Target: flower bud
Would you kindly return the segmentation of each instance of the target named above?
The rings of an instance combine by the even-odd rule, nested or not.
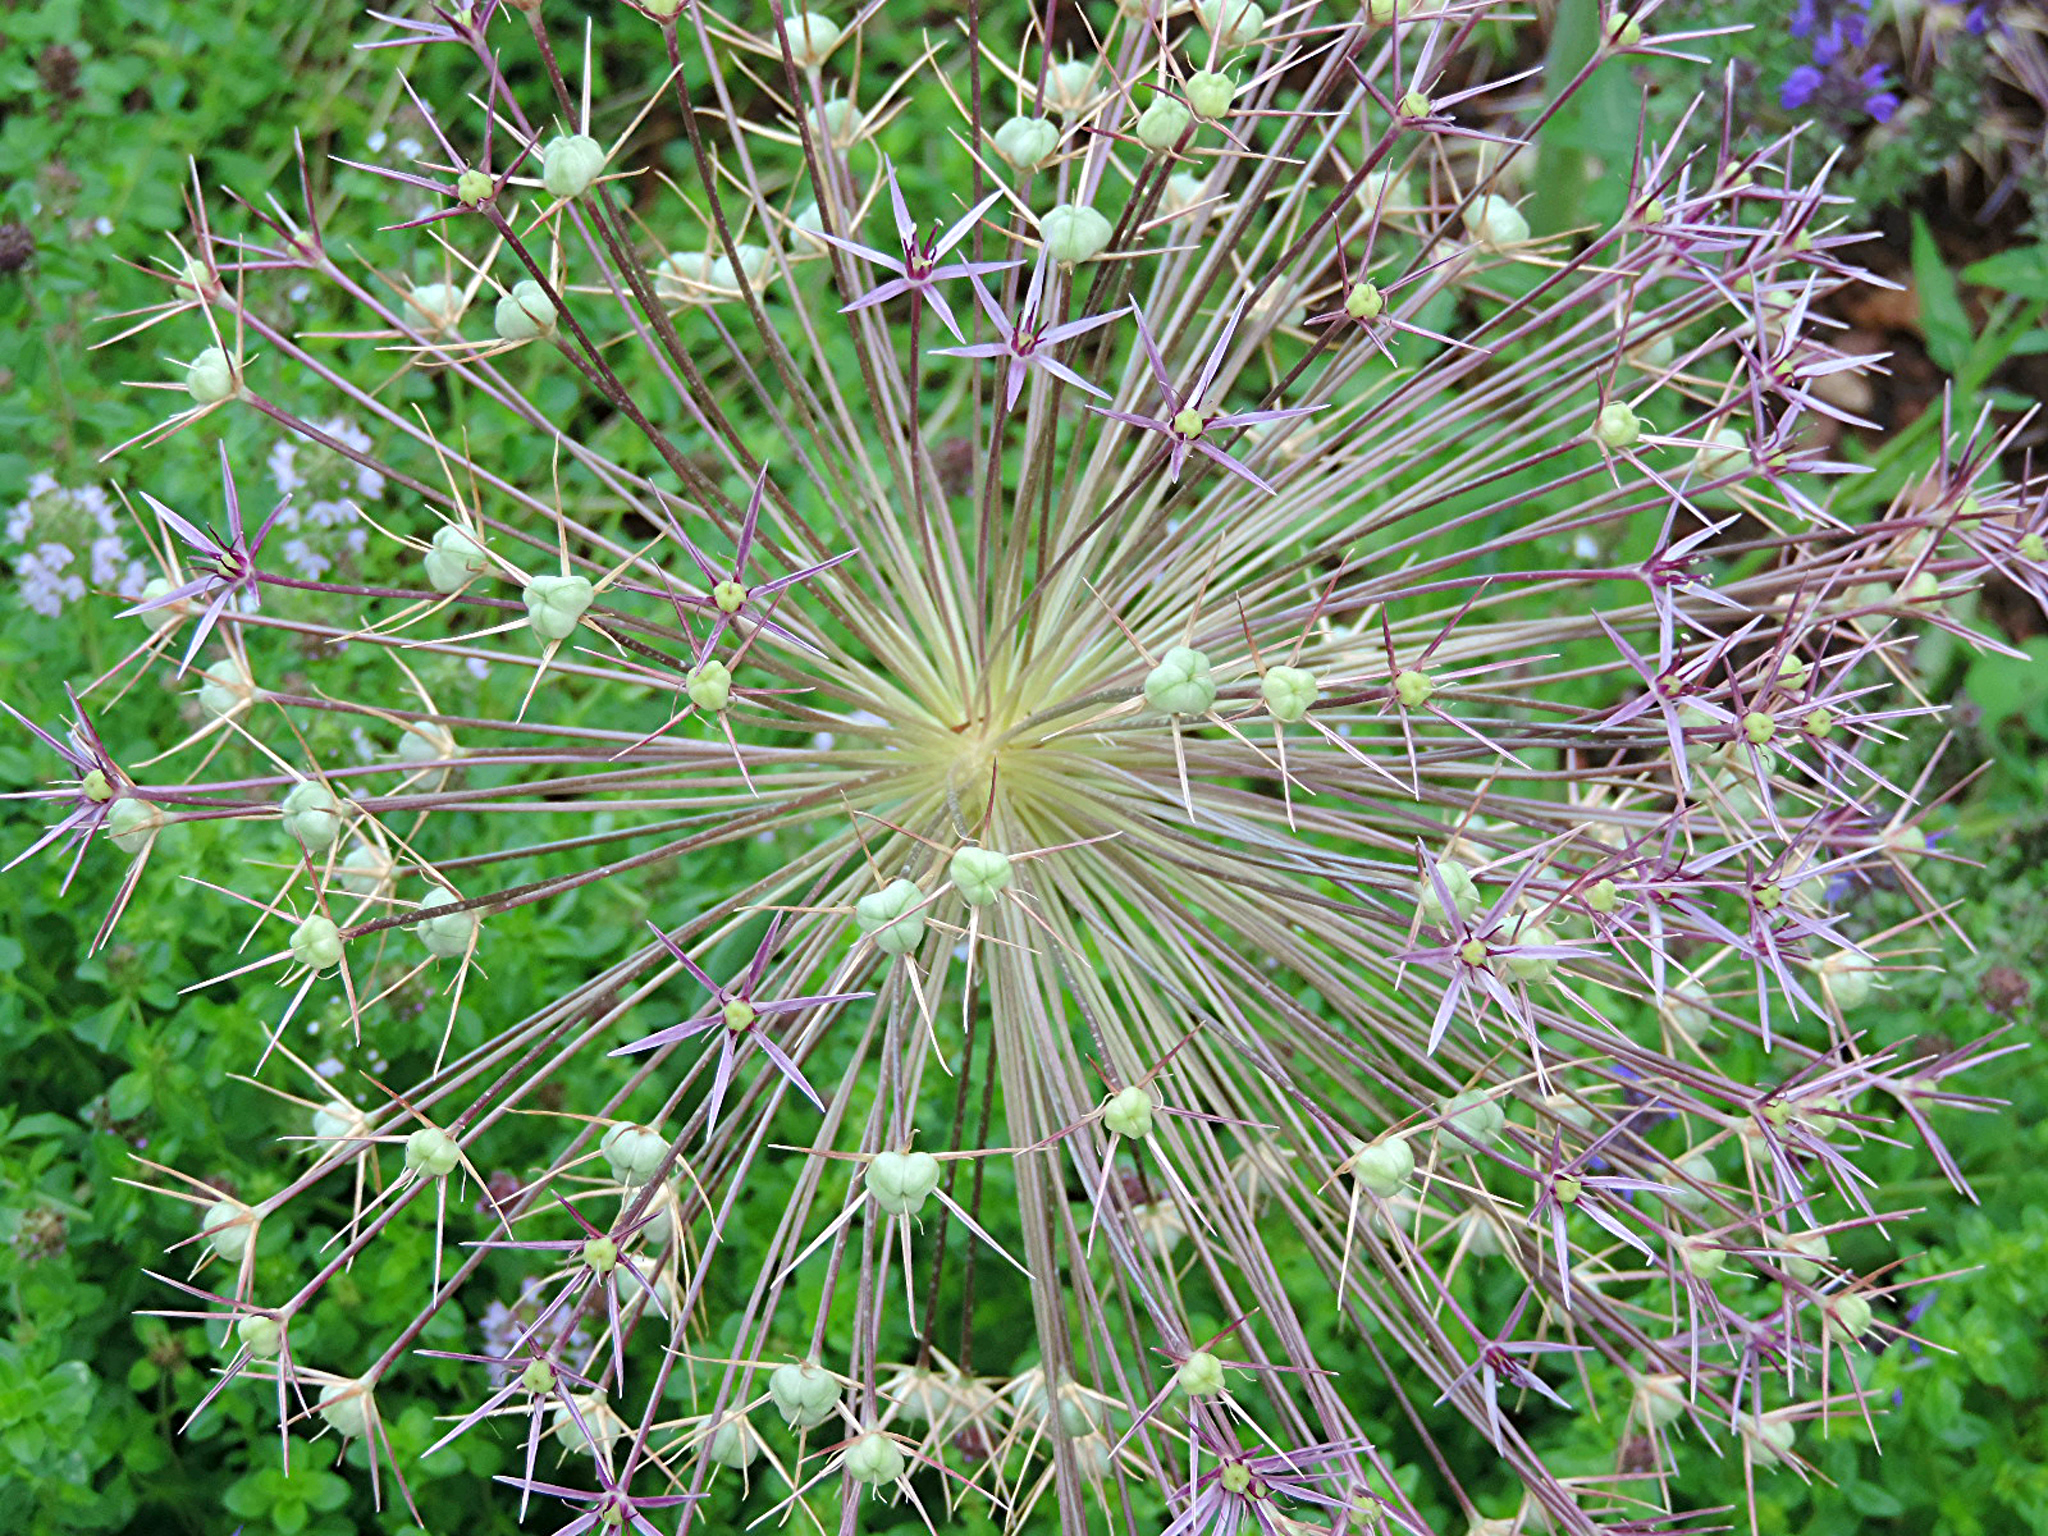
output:
[[[859,933],[872,939],[877,949],[886,954],[899,956],[913,952],[922,943],[927,927],[926,913],[921,909],[923,894],[916,882],[906,878],[897,878],[879,891],[869,893],[856,901],[854,911],[855,925]]]
[[[669,1154],[670,1142],[661,1132],[650,1127],[622,1122],[610,1128],[600,1142],[600,1152],[616,1180],[622,1184],[643,1185],[654,1177]]]
[[[471,581],[484,574],[489,563],[483,548],[476,538],[458,524],[443,524],[436,529],[424,558],[428,582],[438,593],[449,594],[460,591]]]
[[[991,849],[968,847],[954,853],[949,865],[949,878],[968,905],[977,907],[992,904],[1012,882],[1014,873],[1011,859],[1006,854]]]
[[[1193,115],[1187,105],[1173,97],[1158,94],[1137,120],[1134,132],[1139,142],[1154,153],[1163,153],[1174,148],[1189,128]]]
[[[1104,1110],[1103,1121],[1108,1130],[1118,1135],[1134,1139],[1141,1139],[1149,1135],[1153,1128],[1154,1098],[1143,1086],[1131,1086],[1118,1092],[1109,1099]]]
[[[1432,101],[1424,92],[1411,89],[1403,94],[1397,105],[1397,111],[1401,117],[1415,121],[1421,121],[1431,116],[1434,109]]]
[[[520,1385],[527,1391],[537,1396],[546,1396],[554,1391],[559,1378],[552,1364],[544,1358],[534,1358],[520,1374]]]
[[[893,1483],[904,1477],[908,1464],[904,1452],[888,1434],[878,1429],[863,1434],[853,1441],[845,1453],[844,1470],[853,1480],[871,1485],[881,1485]]]
[[[684,692],[694,706],[711,713],[722,713],[730,702],[733,678],[728,667],[714,657],[691,669],[684,679]]]
[[[1419,709],[1428,702],[1436,690],[1434,680],[1428,673],[1415,669],[1405,669],[1397,674],[1393,681],[1394,693],[1405,709]]]
[[[1004,160],[1017,169],[1035,169],[1045,163],[1057,150],[1060,135],[1057,126],[1046,118],[1017,116],[1007,120],[996,129],[992,141],[997,152]]]
[[[542,575],[532,579],[521,593],[531,628],[543,641],[560,642],[572,635],[594,599],[593,585],[581,575]]]
[[[500,340],[510,343],[529,341],[554,332],[558,313],[543,287],[531,278],[516,282],[511,290],[499,298],[494,309],[494,329]]]
[[[1619,888],[1611,878],[1602,877],[1586,888],[1586,904],[1595,914],[1606,915],[1616,910],[1619,902]]]
[[[1346,295],[1343,307],[1346,314],[1351,319],[1364,322],[1376,319],[1385,311],[1385,298],[1377,284],[1369,281],[1361,281],[1351,285]]]
[[[253,1210],[238,1200],[224,1198],[210,1205],[204,1212],[199,1229],[207,1234],[203,1241],[225,1261],[236,1262],[243,1257],[256,1230],[256,1219]]]
[[[453,1138],[439,1128],[425,1125],[409,1134],[405,1143],[405,1163],[408,1170],[417,1171],[430,1178],[442,1178],[455,1170],[461,1163],[460,1148]]]
[[[1189,1398],[1217,1397],[1226,1391],[1226,1383],[1223,1364],[1218,1357],[1204,1350],[1196,1350],[1189,1355],[1176,1372],[1176,1384]]]
[[[141,852],[165,823],[165,817],[161,808],[152,802],[128,795],[114,799],[109,807],[104,825],[108,836],[122,852],[132,854]]]
[[[1593,435],[1600,445],[1612,451],[1621,451],[1635,446],[1641,441],[1641,427],[1639,418],[1631,406],[1624,401],[1612,400],[1602,407],[1596,418]]]
[[[1407,1185],[1413,1174],[1415,1163],[1413,1151],[1405,1134],[1393,1133],[1372,1143],[1360,1146],[1343,1165],[1370,1193],[1381,1199],[1391,1199]]]
[[[1144,684],[1144,697],[1155,710],[1176,716],[1204,714],[1215,704],[1217,688],[1205,653],[1186,646],[1174,646],[1166,651],[1160,663],[1149,672]]]
[[[918,1151],[906,1152],[884,1151],[875,1155],[866,1169],[863,1182],[879,1208],[892,1215],[915,1215],[939,1184],[941,1171],[937,1159],[928,1153]]]
[[[1266,17],[1262,7],[1253,0],[1197,0],[1196,12],[1201,24],[1213,37],[1221,50],[1230,51],[1251,46],[1259,40],[1266,26]]]
[[[1217,120],[1228,113],[1238,89],[1235,77],[1227,73],[1205,69],[1191,73],[1185,84],[1186,99],[1195,116],[1205,121]]]
[[[1271,714],[1282,723],[1296,723],[1304,719],[1320,694],[1320,685],[1314,673],[1305,669],[1283,665],[1277,665],[1266,669],[1261,681],[1261,695]]]
[[[1519,244],[1529,239],[1531,231],[1526,218],[1506,198],[1490,193],[1474,197],[1463,212],[1463,222],[1468,234],[1479,244],[1496,249]]]
[[[296,963],[317,974],[330,970],[339,965],[343,951],[343,943],[337,925],[325,916],[315,914],[298,923],[289,942],[290,953]]]
[[[218,347],[207,347],[187,366],[185,386],[192,399],[202,407],[216,404],[234,395],[237,385],[235,369],[224,350]]]
[[[557,136],[544,148],[542,168],[542,184],[549,195],[560,200],[570,200],[581,196],[597,179],[604,169],[606,158],[604,149],[595,139],[583,134]]]
[[[819,68],[842,38],[842,29],[833,21],[814,12],[787,12],[780,34],[796,68],[807,70]]]
[[[429,953],[440,958],[461,958],[472,951],[479,926],[479,918],[474,910],[433,914],[417,924],[415,930]],[[419,911],[429,911],[451,905],[460,900],[455,893],[444,888],[436,888],[421,900]]]
[[[456,183],[456,195],[459,201],[473,208],[481,208],[494,195],[494,180],[487,172],[475,167],[467,168],[458,175]]]
[[[1102,214],[1085,205],[1063,204],[1048,212],[1040,222],[1040,232],[1046,249],[1055,261],[1068,265],[1075,265],[1092,260],[1108,246],[1113,233],[1112,225]]]
[[[344,812],[343,804],[324,783],[317,780],[301,780],[286,794],[282,803],[282,824],[286,833],[310,852],[322,851],[332,846],[340,834]]]
[[[1608,46],[1617,50],[1631,49],[1641,43],[1644,34],[1641,24],[1633,15],[1615,14],[1608,22],[1605,35]]]
[[[783,1364],[771,1374],[768,1390],[770,1397],[791,1427],[797,1429],[814,1428],[832,1418],[841,1393],[840,1383],[813,1360]]]

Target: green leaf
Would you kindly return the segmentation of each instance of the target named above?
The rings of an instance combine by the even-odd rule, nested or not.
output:
[[[1974,333],[1952,276],[1923,217],[1914,215],[1911,264],[1920,305],[1922,330],[1930,357],[1944,371],[1952,375],[1959,372],[1974,340]]]
[[[2006,250],[1964,268],[1960,275],[1964,281],[1998,289],[2006,293],[2027,299],[2048,300],[2048,245],[2035,244]]]

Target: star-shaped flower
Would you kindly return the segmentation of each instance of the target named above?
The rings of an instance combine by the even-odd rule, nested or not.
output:
[[[947,254],[969,234],[989,208],[1005,194],[1001,191],[994,192],[970,209],[950,230],[920,237],[896,179],[892,163],[885,156],[884,171],[901,248],[900,258],[848,239],[819,231],[818,238],[895,275],[844,306],[842,313],[868,308],[908,292],[932,307],[955,341],[963,339],[949,305],[938,289],[938,283],[963,277],[975,278],[1021,265],[1019,260],[943,263]]]

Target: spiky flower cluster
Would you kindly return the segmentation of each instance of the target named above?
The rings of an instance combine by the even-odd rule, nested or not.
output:
[[[1844,415],[1823,301],[1857,269],[1792,141],[1745,160],[1618,154],[1629,211],[1607,228],[1532,231],[1518,189],[1547,114],[1486,74],[1527,7],[1128,1],[1085,56],[1049,51],[1028,8],[978,8],[883,88],[861,70],[881,9],[735,25],[705,7],[648,1],[638,116],[599,123],[549,4],[475,0],[375,36],[475,66],[473,97],[418,101],[426,159],[382,168],[430,282],[363,268],[315,213],[237,202],[232,235],[202,195],[156,310],[200,347],[160,436],[252,412],[375,475],[414,578],[373,588],[280,573],[255,510],[157,507],[183,562],[127,664],[195,668],[203,740],[247,759],[243,777],[114,764],[79,713],[52,838],[111,838],[136,864],[195,818],[249,822],[263,849],[218,889],[259,908],[268,954],[233,975],[286,978],[260,1074],[297,1070],[282,1032],[308,995],[342,1000],[360,1047],[423,1060],[392,1000],[431,967],[465,1036],[401,1089],[316,1079],[303,1170],[248,1204],[186,1180],[208,1283],[177,1282],[238,1333],[215,1392],[273,1382],[278,1419],[379,1445],[438,1308],[517,1309],[449,1412],[452,1439],[502,1419],[526,1445],[520,1499],[561,1499],[575,1529],[685,1530],[739,1510],[910,1498],[935,1527],[973,1500],[1016,1529],[1428,1530],[1445,1473],[1570,1531],[1666,1529],[1678,1425],[1763,1467],[1799,1461],[1796,1424],[1862,1413],[1859,1373],[1889,1288],[1833,1256],[1882,1238],[1892,1208],[1858,1169],[1866,1138],[1916,1135],[1950,1171],[1936,1125],[1981,1046],[1910,1059],[1869,1048],[1859,1025],[1912,933],[1869,933],[1831,894],[1862,880],[1921,890],[1927,804],[1872,756],[1923,703],[1898,683],[1905,649],[1988,569],[2048,596],[2044,514],[1974,431],[1891,508],[1846,517],[1814,421]],[[459,1016],[462,983],[509,912],[647,881],[652,932],[522,1018]],[[399,1224],[434,1227],[417,1316],[364,1359],[304,1359],[292,1345],[329,1282]],[[1620,1383],[1611,1478],[1553,1471],[1524,1430]],[[354,1192],[355,1209],[298,1273],[259,1275],[257,1236]],[[307,640],[384,648],[405,685],[372,700],[323,687]],[[307,282],[358,314],[349,342],[286,332],[263,291]],[[322,770],[297,732],[320,711],[394,744],[378,762]],[[1646,8],[1610,17],[1595,66],[1683,48]],[[493,715],[433,703],[468,661],[521,684]],[[1403,1467],[1369,1431],[1401,1406],[1439,1453]],[[991,1292],[1028,1297],[1034,1341],[976,1335]],[[435,383],[401,409],[368,334]],[[541,1164],[486,1183],[538,1124],[553,1128]],[[899,124],[914,87],[958,115]],[[534,475],[470,444],[522,440]]]

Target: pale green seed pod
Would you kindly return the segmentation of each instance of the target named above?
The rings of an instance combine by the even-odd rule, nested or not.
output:
[[[152,631],[159,633],[181,621],[189,613],[189,602],[182,601],[147,611],[137,616],[145,622]],[[141,590],[138,600],[144,602],[152,601],[171,593],[174,584],[166,577],[158,576],[149,579]]]
[[[423,944],[432,955],[442,959],[459,958],[471,953],[479,928],[479,918],[474,910],[433,914],[418,923],[415,930]],[[436,888],[420,901],[420,911],[429,911],[454,904],[461,898],[445,888]]]
[[[875,1155],[866,1169],[863,1182],[879,1208],[892,1215],[915,1215],[939,1185],[941,1172],[938,1160],[929,1153],[884,1151]]]
[[[1195,116],[1207,121],[1218,120],[1228,113],[1237,92],[1237,80],[1226,72],[1205,69],[1192,73],[1187,79],[1185,89],[1186,99]]]
[[[252,1209],[238,1200],[223,1198],[206,1208],[200,1223],[200,1230],[208,1234],[204,1240],[215,1253],[228,1262],[240,1262],[256,1232],[256,1221]]]
[[[1173,646],[1165,652],[1159,664],[1149,672],[1144,684],[1144,697],[1155,710],[1172,715],[1201,715],[1214,706],[1218,691],[1208,659],[1203,652],[1186,646]]]
[[[1413,1151],[1405,1134],[1392,1133],[1372,1143],[1360,1146],[1346,1161],[1345,1167],[1365,1189],[1380,1199],[1391,1199],[1408,1184],[1414,1172],[1415,1162]]]
[[[1654,1426],[1666,1427],[1675,1422],[1687,1411],[1688,1405],[1684,1390],[1684,1378],[1674,1374],[1655,1374],[1639,1377],[1636,1382],[1636,1402],[1645,1419]]]
[[[720,254],[711,262],[708,277],[710,287],[736,292],[756,289],[768,273],[771,255],[765,246],[741,242],[733,247],[739,260],[737,268],[730,258]]]
[[[296,963],[317,974],[333,969],[341,963],[343,944],[337,925],[327,917],[317,914],[307,918],[298,924],[289,942],[289,949]]]
[[[1705,1154],[1693,1154],[1681,1160],[1677,1165],[1680,1172],[1691,1180],[1693,1184],[1682,1183],[1674,1180],[1662,1194],[1667,1204],[1695,1214],[1705,1213],[1711,1203],[1710,1196],[1691,1186],[1696,1184],[1712,1188],[1718,1184],[1718,1174],[1710,1159]]]
[[[1750,462],[1750,449],[1745,435],[1733,427],[1723,426],[1715,430],[1711,437],[1697,447],[1692,463],[1693,473],[1696,478],[1708,480],[1722,478],[1735,473]]]
[[[1134,131],[1136,137],[1143,146],[1156,153],[1163,153],[1175,147],[1191,125],[1193,115],[1187,105],[1172,96],[1156,95],[1137,120]]]
[[[1707,1245],[1692,1239],[1681,1239],[1675,1246],[1685,1269],[1695,1278],[1710,1282],[1726,1269],[1727,1256],[1725,1250]]]
[[[551,1426],[559,1442],[572,1454],[593,1453],[600,1447],[607,1452],[628,1432],[624,1420],[611,1408],[603,1392],[576,1395],[573,1400],[582,1418],[581,1425],[566,1403],[557,1407],[552,1418]]]
[[[1515,979],[1531,984],[1547,981],[1557,973],[1558,961],[1551,957],[1511,954],[1506,957],[1506,968]],[[1558,936],[1544,923],[1530,922],[1523,925],[1516,937],[1517,944],[1536,946],[1549,946],[1558,943]]]
[[[835,148],[843,150],[851,147],[858,139],[865,127],[865,116],[853,102],[842,96],[832,96],[822,103],[817,110],[814,120],[817,127]]]
[[[813,200],[800,208],[791,220],[791,226],[797,237],[797,243],[804,251],[821,254],[826,250],[826,242],[821,238],[824,231],[823,217],[817,203]]]
[[[1400,671],[1393,680],[1393,687],[1396,697],[1405,709],[1413,710],[1422,708],[1433,696],[1436,690],[1434,679],[1426,672],[1411,668]]]
[[[489,563],[483,547],[471,533],[456,524],[443,524],[436,530],[423,559],[429,584],[438,592],[445,594],[458,592],[487,571]]]
[[[1253,0],[1199,0],[1195,8],[1202,27],[1212,35],[1221,51],[1230,51],[1249,47],[1258,42],[1265,29],[1267,19],[1263,8]]]
[[[1641,425],[1637,414],[1629,404],[1620,400],[1612,400],[1602,407],[1596,418],[1593,435],[1602,446],[1612,451],[1620,451],[1636,446],[1641,440]]]
[[[185,386],[190,396],[200,406],[211,406],[229,398],[237,389],[236,370],[224,350],[218,347],[207,347],[186,368]]]
[[[543,287],[531,278],[514,283],[512,289],[497,300],[494,310],[494,329],[500,340],[510,343],[530,341],[553,332],[557,321],[556,308]]]
[[[879,891],[869,893],[856,900],[854,914],[857,931],[871,939],[882,953],[899,956],[913,952],[921,945],[927,929],[927,918],[921,907],[924,895],[917,883],[907,878],[897,878]]]
[[[370,843],[359,843],[342,859],[337,877],[344,890],[355,896],[367,896],[381,893],[389,887],[394,873],[394,862],[380,849]]]
[[[542,185],[550,196],[563,201],[580,197],[602,174],[606,161],[605,150],[595,139],[583,134],[560,135],[548,143],[543,152]]]
[[[1831,1338],[1860,1339],[1869,1329],[1873,1320],[1873,1311],[1867,1299],[1859,1293],[1849,1292],[1838,1296],[1823,1309],[1823,1328]]]
[[[1417,883],[1417,901],[1424,922],[1440,927],[1454,927],[1454,921],[1444,910],[1442,897],[1438,893],[1438,880],[1449,895],[1456,917],[1468,919],[1479,911],[1484,900],[1470,873],[1463,864],[1451,859],[1441,859],[1434,865],[1435,879],[1426,871]]]
[[[1517,245],[1529,239],[1531,231],[1526,217],[1505,198],[1488,192],[1473,198],[1463,211],[1463,222],[1469,236],[1478,244],[1494,249]]]
[[[1499,1103],[1483,1090],[1473,1088],[1439,1102],[1440,1119],[1439,1140],[1446,1150],[1468,1149],[1468,1143],[1488,1144],[1498,1138],[1505,1123],[1505,1115]]]
[[[1367,281],[1353,283],[1347,291],[1343,307],[1347,316],[1356,321],[1367,322],[1377,319],[1385,310],[1384,294],[1375,283]]]
[[[1069,59],[1053,66],[1048,70],[1045,91],[1045,104],[1063,117],[1084,111],[1096,94],[1094,82],[1095,67],[1086,61]]]
[[[1224,1367],[1220,1359],[1207,1351],[1196,1350],[1176,1369],[1175,1384],[1190,1398],[1212,1397],[1223,1394],[1226,1389]]]
[[[949,863],[949,877],[968,905],[980,907],[993,903],[1012,882],[1014,875],[1012,861],[1006,854],[992,849],[969,847],[957,851]]]
[[[1760,1467],[1772,1467],[1787,1463],[1796,1435],[1796,1425],[1779,1410],[1747,1420],[1742,1426],[1742,1432],[1751,1452],[1754,1463]]]
[[[1162,212],[1170,216],[1176,216],[1186,212],[1204,198],[1205,177],[1189,172],[1176,172],[1169,177],[1162,193],[1160,205]]]
[[[317,1108],[311,1116],[311,1127],[314,1137],[327,1142],[345,1142],[359,1139],[368,1134],[368,1122],[362,1111],[350,1103],[337,1099]]]
[[[1608,47],[1618,51],[1632,49],[1641,43],[1644,35],[1640,22],[1633,16],[1617,14],[1609,19],[1605,34]]]
[[[610,1128],[600,1142],[600,1150],[615,1179],[622,1184],[641,1185],[653,1179],[670,1151],[669,1139],[655,1128],[629,1123],[621,1123]]]
[[[1282,723],[1297,723],[1305,718],[1320,694],[1320,684],[1314,673],[1305,669],[1283,665],[1267,668],[1261,679],[1261,695],[1270,713]]]
[[[494,181],[490,174],[480,168],[470,167],[458,174],[456,185],[456,195],[459,201],[473,208],[481,208],[494,194]]]
[[[1406,177],[1396,171],[1373,171],[1365,174],[1360,181],[1358,196],[1363,206],[1384,216],[1404,216],[1416,212],[1418,207]]]
[[[684,682],[684,692],[694,706],[711,713],[722,713],[730,704],[733,682],[732,674],[726,665],[715,658],[710,658],[689,671]]]
[[[1063,204],[1049,211],[1040,222],[1040,232],[1046,248],[1054,260],[1065,265],[1076,265],[1095,259],[1108,245],[1114,233],[1110,221],[1091,207],[1074,204]]]
[[[1802,1230],[1790,1234],[1777,1246],[1784,1251],[1778,1257],[1779,1265],[1789,1277],[1803,1285],[1812,1285],[1822,1274],[1822,1261],[1832,1257],[1831,1245],[1826,1232]]]
[[[676,251],[668,254],[656,265],[655,274],[657,291],[671,298],[689,297],[702,287],[710,286],[710,257],[701,251]],[[818,218],[815,202],[809,206],[813,220]]]
[[[1697,981],[1685,980],[1662,995],[1657,1004],[1659,1013],[1673,1030],[1689,1040],[1696,1041],[1714,1024],[1711,995]]]
[[[1058,126],[1047,118],[1016,116],[1007,120],[996,129],[992,141],[997,153],[1008,163],[1018,169],[1037,169],[1057,152],[1060,136]]]
[[[745,1414],[728,1414],[722,1417],[705,1442],[705,1457],[716,1465],[737,1471],[744,1471],[759,1458],[762,1448],[760,1437]]]
[[[109,807],[104,825],[108,836],[122,852],[130,854],[141,853],[165,823],[164,811],[154,803],[126,794],[115,799]]]
[[[793,1429],[815,1428],[832,1418],[841,1394],[840,1382],[813,1360],[782,1364],[771,1374],[768,1391],[771,1399]]]
[[[330,1386],[323,1395],[317,1409],[319,1417],[344,1440],[362,1438],[368,1435],[377,1418],[370,1383],[356,1379],[337,1382]]]
[[[343,823],[344,809],[342,801],[323,783],[317,780],[301,780],[288,791],[282,802],[282,825],[287,835],[305,846],[309,852],[319,852],[331,847],[338,837]]]
[[[874,1485],[892,1484],[905,1476],[908,1465],[904,1452],[887,1433],[875,1430],[863,1434],[853,1441],[845,1453],[844,1468],[848,1476],[858,1482]]]
[[[520,1375],[520,1386],[535,1396],[546,1396],[553,1392],[558,1382],[558,1375],[551,1363],[545,1359],[537,1358],[530,1361]]]
[[[1155,1100],[1149,1091],[1141,1086],[1132,1086],[1119,1091],[1108,1100],[1104,1110],[1103,1121],[1107,1129],[1118,1135],[1140,1140],[1149,1135],[1153,1129]]]
[[[283,1339],[283,1328],[277,1320],[264,1314],[245,1314],[237,1324],[236,1335],[242,1348],[247,1349],[252,1358],[270,1358],[278,1355]]]
[[[529,582],[522,593],[531,628],[543,641],[562,642],[574,633],[595,597],[593,585],[581,575],[541,575]]]
[[[832,20],[816,13],[805,11],[786,13],[781,34],[795,68],[808,70],[820,67],[842,38],[842,29]]]
[[[1841,948],[1820,962],[1817,968],[1823,990],[1835,1007],[1844,1013],[1862,1007],[1876,990],[1876,970],[1870,960],[1852,950]]]
[[[405,1162],[408,1170],[417,1171],[430,1178],[444,1178],[461,1164],[460,1146],[442,1129],[425,1125],[408,1134],[405,1144]]]
[[[412,286],[408,295],[405,318],[414,328],[430,336],[441,336],[451,333],[458,327],[467,307],[467,299],[462,286],[442,281]]]

